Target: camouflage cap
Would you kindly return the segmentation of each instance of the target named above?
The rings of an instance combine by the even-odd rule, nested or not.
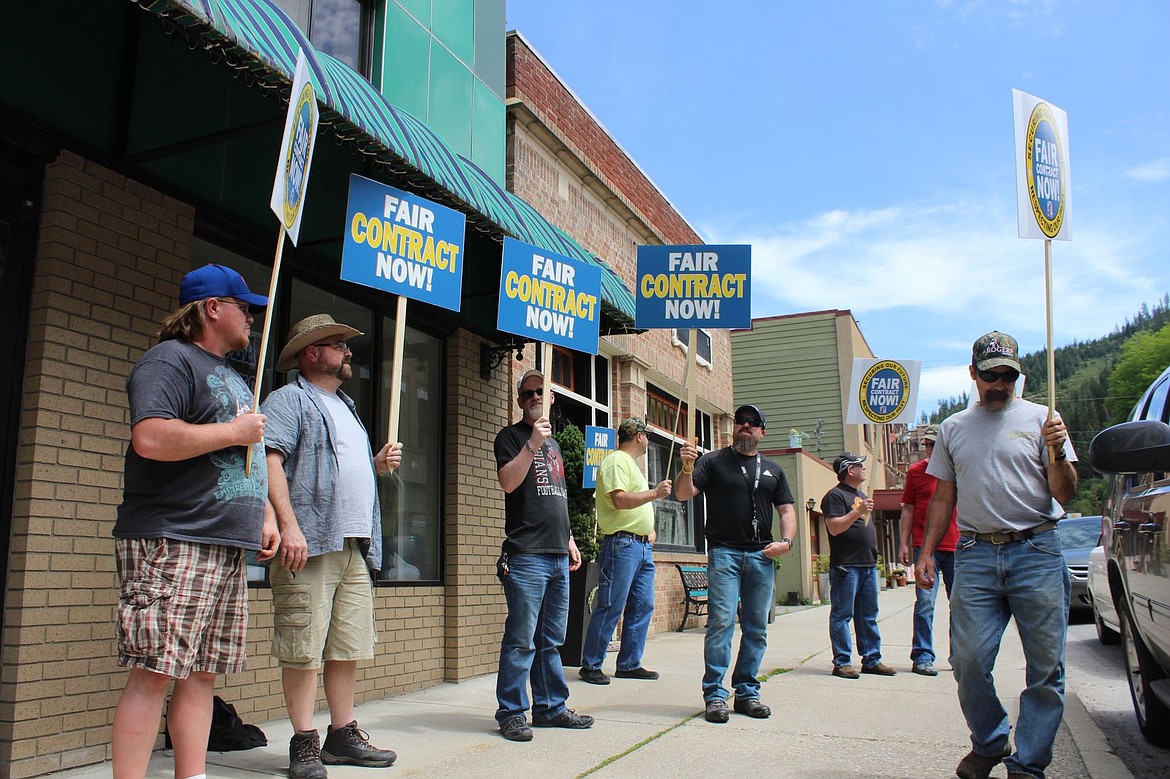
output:
[[[972,363],[976,370],[985,370],[999,366],[1009,366],[1019,371],[1020,367],[1017,341],[1009,335],[996,331],[992,331],[978,338],[973,345],[972,354]]]

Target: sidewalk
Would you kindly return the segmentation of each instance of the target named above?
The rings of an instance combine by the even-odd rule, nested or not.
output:
[[[900,671],[896,677],[863,676],[859,681],[832,678],[826,607],[791,608],[770,626],[761,699],[773,708],[771,719],[756,720],[732,713],[729,724],[709,724],[702,719],[703,629],[656,636],[647,645],[646,665],[663,673],[657,682],[614,679],[608,687],[587,684],[569,667],[570,707],[597,719],[591,731],[537,730],[531,743],[504,741],[495,727],[494,674],[457,684],[443,684],[389,700],[359,705],[356,717],[375,745],[396,750],[400,759],[390,771],[341,766],[329,767],[329,778],[533,776],[548,777],[691,777],[711,772],[811,779],[850,777],[950,777],[970,745],[947,662],[945,598],[941,598],[936,616],[940,676],[932,678],[911,674],[909,659],[914,589],[908,586],[880,593],[884,661]],[[1130,776],[1070,688],[1049,776],[1064,779],[1123,779]],[[209,755],[208,779],[286,776],[290,724],[281,720],[259,724],[269,738],[268,748]],[[1009,625],[996,670],[997,686],[1013,718],[1024,679],[1024,661],[1018,639]],[[172,763],[169,753],[159,752],[152,760],[148,779],[171,779]],[[108,764],[56,774],[71,779],[108,777]],[[324,733],[328,717],[319,711],[316,725]],[[991,776],[1007,776],[1001,765]],[[613,654],[604,669],[612,674]]]

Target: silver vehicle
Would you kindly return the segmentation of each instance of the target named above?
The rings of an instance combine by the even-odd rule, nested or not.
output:
[[[1109,597],[1117,610],[1128,678],[1138,724],[1149,742],[1159,745],[1170,745],[1170,521],[1170,397],[1170,367],[1149,388],[1133,410],[1129,421],[1100,432],[1090,446],[1090,461],[1095,469],[1112,477],[1104,513],[1107,536],[1104,541]]]
[[[1090,552],[1089,559],[1088,588],[1093,611],[1093,617],[1099,642],[1106,645],[1116,645],[1120,639],[1120,625],[1117,612],[1110,594],[1107,567],[1107,555],[1103,546],[1097,546]]]
[[[1061,544],[1071,582],[1070,613],[1082,612],[1087,613],[1093,608],[1088,589],[1089,555],[1093,548],[1100,543],[1101,531],[1101,516],[1083,516],[1066,518],[1058,521],[1056,530]]]

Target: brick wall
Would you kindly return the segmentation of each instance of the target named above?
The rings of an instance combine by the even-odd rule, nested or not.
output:
[[[180,279],[189,266],[193,210],[181,203],[65,151],[46,170],[32,297],[23,394],[4,635],[4,673],[0,708],[0,773],[19,778],[106,759],[112,714],[126,674],[117,667],[112,614],[116,599],[112,530],[116,506],[120,503],[123,460],[128,430],[124,380],[137,357],[151,344],[161,318],[171,309]]]
[[[129,433],[125,380],[137,358],[154,343],[159,323],[173,308],[181,278],[190,267],[194,212],[191,207],[66,151],[46,171],[30,318],[4,632],[4,675],[0,682],[0,777],[28,777],[108,760],[112,718],[127,672],[117,666],[114,621],[117,587],[111,531],[121,499],[123,461]],[[478,340],[460,332],[450,339],[448,370],[447,482],[452,486],[446,497],[447,586],[394,586],[375,589],[378,644],[375,660],[358,664],[357,703],[495,671],[504,608],[502,594],[491,572],[503,529],[503,503],[491,460],[491,440],[509,416],[506,370],[498,370],[488,386],[478,376]],[[268,588],[253,588],[249,596],[248,670],[219,679],[218,691],[250,723],[286,717],[278,667],[270,656],[272,605]],[[317,708],[326,706],[320,687]]]

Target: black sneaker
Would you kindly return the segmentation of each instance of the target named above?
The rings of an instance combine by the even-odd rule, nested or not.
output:
[[[533,719],[533,726],[538,727],[553,727],[573,729],[583,729],[590,728],[594,723],[594,718],[587,715],[577,715],[573,710],[565,709],[559,714],[553,717],[545,719]]]
[[[716,723],[726,723],[729,719],[729,714],[725,699],[714,699],[706,702],[704,716],[707,722]]]
[[[504,721],[500,726],[500,731],[504,738],[511,741],[524,742],[531,741],[533,737],[533,733],[531,729],[528,725],[523,715],[516,715]]]
[[[369,743],[367,733],[358,729],[356,721],[352,721],[341,728],[335,730],[330,726],[327,736],[321,750],[321,761],[327,764],[340,764],[370,767],[389,767],[395,762],[397,755],[394,751],[378,749]]]
[[[627,679],[652,680],[658,680],[660,676],[659,672],[641,667],[626,670],[618,669],[615,674],[616,678]]]
[[[771,713],[770,707],[764,704],[757,698],[741,698],[736,696],[733,706],[735,711],[753,718],[766,718],[770,717]]]
[[[289,773],[290,779],[326,779],[327,771],[322,762],[319,736],[316,730],[295,733],[290,740],[289,749]]]
[[[610,684],[610,678],[600,669],[593,669],[582,666],[579,672],[579,676],[585,681],[591,684],[600,685],[606,685]]]

